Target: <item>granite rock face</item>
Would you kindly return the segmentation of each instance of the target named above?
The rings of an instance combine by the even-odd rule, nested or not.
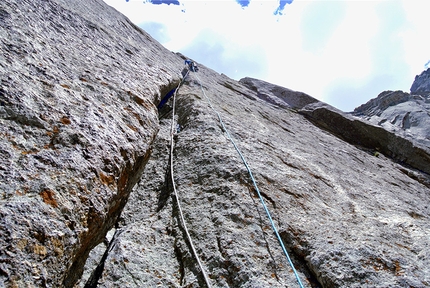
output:
[[[400,136],[420,145],[425,146],[430,148],[430,92],[426,95],[411,94],[401,91],[384,91],[375,98],[355,109],[352,115],[359,117],[368,121]]]
[[[364,148],[383,153],[400,162],[430,174],[430,143],[427,134],[429,130],[429,105],[425,103],[422,96],[416,96],[412,97],[407,93],[399,91],[391,93],[381,93],[380,97],[372,100],[356,109],[353,115],[343,112],[304,93],[277,86],[258,79],[244,78],[239,81],[256,92],[258,97],[274,104],[293,108],[306,117],[316,125],[328,131],[350,143]],[[406,115],[403,121],[409,123],[407,128],[412,128],[407,131],[399,129],[385,129],[381,127],[372,118],[356,117],[352,116],[375,115],[380,115],[390,107],[409,100],[414,99],[418,101],[416,111],[402,110]],[[270,97],[260,95],[268,95],[266,91],[271,91]],[[420,117],[420,121],[415,119]]]
[[[7,1],[0,3],[1,62],[0,119],[1,123],[0,194],[0,287],[205,287],[202,274],[191,251],[179,214],[170,178],[169,154],[172,101],[157,113],[156,106],[164,95],[179,83],[184,57],[168,51],[114,10],[99,1]],[[307,95],[251,78],[235,81],[200,65],[199,72],[188,75],[178,92],[174,128],[173,175],[187,227],[212,287],[297,287],[297,282],[273,232],[242,160],[229,138],[230,134],[250,167],[269,211],[305,287],[426,287],[430,285],[430,222],[428,173],[423,172],[430,162],[427,149],[415,150],[413,141],[337,110]],[[401,165],[421,154],[420,166]],[[393,145],[383,137],[400,137]],[[379,147],[373,141],[384,138]]]
[[[257,79],[246,77],[247,78],[242,78],[239,82],[250,89],[257,93],[257,97],[268,102],[277,106],[290,108],[295,109],[300,109],[306,106],[306,105],[319,102],[318,100],[302,92],[295,91]]]
[[[72,287],[80,277],[87,255],[92,248],[104,239],[106,232],[115,224],[133,186],[138,181],[150,154],[150,146],[158,131],[158,116],[154,103],[158,103],[160,96],[178,82],[177,64],[181,59],[165,49],[123,16],[100,0],[78,1],[21,1],[5,0],[0,3],[0,82],[0,247],[0,286],[5,287]]]
[[[417,179],[426,179],[426,174],[400,165],[382,154],[376,155],[368,150],[358,148],[319,128],[296,111],[300,105],[295,105],[295,110],[276,103],[277,95],[270,92],[272,85],[265,87],[265,98],[255,88],[266,83],[253,79],[254,90],[201,66],[199,73],[191,74],[179,91],[177,102],[177,120],[181,129],[175,135],[174,157],[174,175],[183,211],[193,240],[213,287],[297,287],[297,283],[277,242],[261,204],[255,193],[243,163],[206,99],[206,94],[245,157],[252,170],[264,198],[305,287],[424,287],[430,284],[428,265],[429,241],[426,236],[430,231],[428,198],[430,190]],[[130,286],[135,287],[205,287],[204,282],[178,219],[178,209],[172,196],[168,162],[169,138],[171,112],[168,106],[161,111],[159,135],[154,143],[153,152],[143,176],[127,203],[98,282],[100,287]],[[305,99],[295,99],[296,103],[307,102],[310,96],[304,95]],[[282,101],[291,106],[287,98]],[[205,93],[200,89],[200,79]],[[275,91],[284,91],[281,86]]]
[[[430,95],[430,68],[428,68],[428,69],[424,71],[419,75],[416,76],[410,90],[411,94],[428,95]]]

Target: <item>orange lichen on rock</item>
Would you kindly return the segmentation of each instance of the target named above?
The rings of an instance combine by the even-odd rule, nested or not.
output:
[[[43,259],[47,254],[47,250],[45,246],[36,244],[36,245],[33,246],[33,251],[34,253],[40,255]]]
[[[58,204],[55,198],[54,197],[55,193],[51,190],[49,189],[45,189],[39,194],[42,198],[45,203],[53,207],[58,207]]]
[[[115,182],[115,177],[112,175],[106,175],[102,172],[100,172],[100,179],[103,184],[108,185],[113,185]]]
[[[68,117],[64,116],[60,119],[60,121],[61,123],[67,125],[71,124],[71,121]]]

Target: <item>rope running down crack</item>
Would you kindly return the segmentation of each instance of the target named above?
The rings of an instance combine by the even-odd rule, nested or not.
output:
[[[199,266],[206,284],[208,288],[211,288],[211,286],[207,275],[199,258],[193,243],[186,224],[183,214],[178,195],[174,178],[173,159],[174,141],[175,127],[176,129],[175,120],[175,114],[176,96],[179,89],[185,79],[188,75],[189,71],[188,70],[186,74],[183,78],[176,89],[173,96],[173,102],[172,119],[171,128],[170,151],[170,171],[172,184],[180,216],[181,221],[187,237],[193,253],[196,260]]]

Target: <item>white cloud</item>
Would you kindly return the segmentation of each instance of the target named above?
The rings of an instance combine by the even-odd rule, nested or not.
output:
[[[236,79],[245,76],[255,77],[293,89],[302,91],[344,110],[350,110],[376,96],[383,90],[398,89],[408,91],[415,75],[422,71],[426,62],[430,59],[430,41],[427,37],[427,31],[430,26],[426,1],[416,0],[331,1],[327,0],[296,0],[285,8],[282,16],[273,14],[279,5],[279,1],[251,1],[247,8],[243,8],[233,0],[213,1],[197,1],[193,0],[181,1],[181,5],[160,5],[144,4],[140,1],[104,0],[110,5],[115,7],[127,16],[135,23],[146,29],[171,51],[179,51],[217,71]]]
[[[265,53],[262,47],[258,45],[248,45],[245,43],[238,44],[227,39],[222,35],[208,28],[201,31],[190,45],[182,48],[181,51],[185,55],[196,55],[192,58],[198,62],[203,63],[207,66],[237,79],[245,77],[251,74],[254,75],[264,76],[267,68],[266,69]]]
[[[289,13],[282,20],[277,35],[282,36],[281,41],[276,41],[275,48],[271,47],[269,70],[274,74],[269,75],[269,80],[296,90],[300,90],[320,99],[324,100],[324,88],[337,79],[363,78],[372,68],[370,48],[366,45],[375,34],[374,30],[377,23],[377,18],[371,7],[372,2],[365,6],[354,2],[348,5],[334,1],[319,2],[315,1],[295,1],[288,9]],[[360,18],[366,15],[368,21],[363,26]],[[334,21],[331,25],[327,24],[328,21]],[[328,11],[337,11],[336,15]]]
[[[405,60],[410,66],[413,72],[415,73],[425,68],[424,66],[430,58],[430,41],[428,27],[430,27],[430,19],[428,9],[428,2],[415,0],[404,0],[402,3],[406,16],[407,23],[405,29],[401,34],[402,41],[405,48]]]

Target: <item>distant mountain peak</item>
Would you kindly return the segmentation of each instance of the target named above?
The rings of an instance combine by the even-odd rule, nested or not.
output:
[[[354,109],[353,115],[371,122],[397,134],[426,146],[430,148],[430,68],[416,76],[411,88],[411,93],[400,91],[385,91],[381,93],[375,98],[370,100],[366,103]]]
[[[411,94],[419,94],[421,95],[426,94],[430,94],[430,68],[428,68],[428,69],[424,71],[419,75],[416,76],[414,81],[410,89]]]

